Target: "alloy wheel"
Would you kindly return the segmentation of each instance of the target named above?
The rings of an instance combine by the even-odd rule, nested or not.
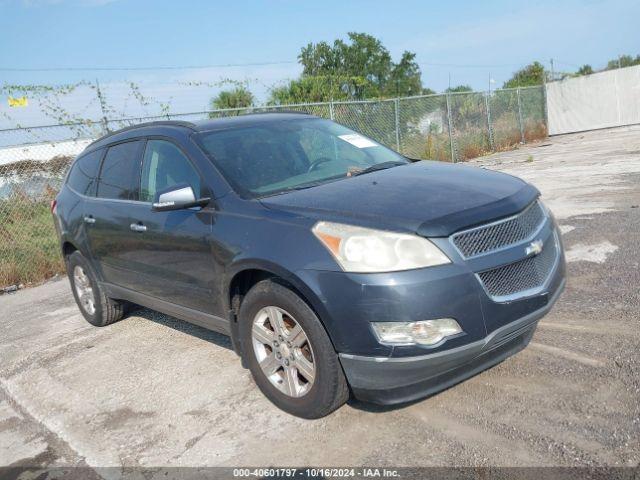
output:
[[[313,385],[316,375],[316,366],[311,344],[304,330],[294,317],[280,307],[269,306],[261,309],[255,316],[252,327],[252,342],[255,355],[262,372],[277,389],[286,395],[292,397],[301,397],[308,393]]]
[[[95,303],[93,291],[90,281],[81,265],[75,265],[73,272],[74,284],[78,299],[79,299],[81,308],[90,315],[94,315],[95,311]]]

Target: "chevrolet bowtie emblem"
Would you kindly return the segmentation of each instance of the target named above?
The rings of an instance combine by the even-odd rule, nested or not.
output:
[[[525,254],[528,256],[534,255],[538,255],[542,251],[543,247],[543,241],[541,240],[536,240],[527,246],[525,250]]]

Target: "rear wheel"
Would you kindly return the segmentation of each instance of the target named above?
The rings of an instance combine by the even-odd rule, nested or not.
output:
[[[122,318],[124,311],[124,303],[113,300],[106,296],[104,290],[97,281],[97,277],[85,257],[80,252],[76,251],[67,257],[67,271],[71,285],[73,295],[80,310],[86,320],[94,326],[105,326],[115,322]]]
[[[255,285],[244,298],[239,312],[240,332],[244,355],[256,384],[269,400],[284,411],[303,418],[320,418],[340,407],[348,398],[348,387],[336,354],[324,327],[309,306],[293,291],[271,280],[264,280]]]

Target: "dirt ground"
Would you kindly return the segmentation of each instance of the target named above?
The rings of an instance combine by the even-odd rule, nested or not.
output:
[[[497,366],[431,398],[397,408],[383,408],[352,402],[323,420],[307,421],[291,417],[272,406],[260,393],[229,346],[228,338],[147,310],[136,310],[122,322],[100,329],[89,326],[78,313],[65,278],[0,298],[0,465],[177,466],[371,465],[382,466],[637,466],[640,461],[640,126],[556,137],[521,149],[478,159],[472,163],[521,176],[538,187],[561,223],[568,260],[568,287],[555,308],[541,323],[529,348]]]

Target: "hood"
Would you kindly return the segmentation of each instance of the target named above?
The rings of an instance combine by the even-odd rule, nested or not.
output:
[[[260,201],[268,208],[280,210],[320,220],[354,223],[375,228],[407,230],[430,237],[447,236],[458,230],[517,213],[540,194],[536,188],[513,176],[476,167],[430,161],[421,161],[414,163],[344,179],[310,188],[264,198]]]

